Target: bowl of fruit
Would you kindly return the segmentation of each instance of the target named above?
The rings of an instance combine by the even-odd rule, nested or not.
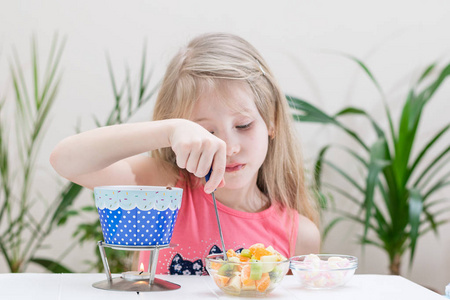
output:
[[[223,254],[213,254],[206,257],[206,269],[216,285],[227,294],[238,296],[263,296],[269,293],[277,287],[282,280],[289,269],[289,260],[274,249],[272,246],[266,247],[262,244],[255,244],[250,247],[237,252],[231,249],[227,251],[227,258],[225,261]]]
[[[354,256],[334,254],[311,254],[307,255],[295,256],[290,258],[290,268],[293,274],[298,280],[303,287],[313,289],[329,289],[341,286],[348,282],[355,272],[358,266],[358,259]]]

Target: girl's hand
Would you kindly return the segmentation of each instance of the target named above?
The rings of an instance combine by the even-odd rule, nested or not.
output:
[[[196,123],[188,120],[179,120],[173,128],[169,137],[170,145],[176,156],[176,162],[179,167],[186,170],[200,178],[204,177],[212,167],[213,170],[210,179],[206,184],[204,188],[205,192],[209,193],[213,192],[216,188],[224,185],[223,179],[226,166],[226,145],[224,141],[218,138]]]

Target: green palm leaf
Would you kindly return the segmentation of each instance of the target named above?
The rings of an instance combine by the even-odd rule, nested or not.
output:
[[[397,182],[400,185],[405,184],[407,179],[408,165],[417,130],[424,107],[450,73],[450,64],[442,70],[437,79],[421,92],[417,94],[413,89],[409,94],[407,100],[403,109],[400,122],[398,143],[395,146],[395,151],[397,155],[394,160],[393,164],[395,171]]]
[[[323,239],[327,239],[326,238],[328,235],[330,230],[334,227],[339,223],[343,221],[348,220],[346,217],[339,217],[335,218],[327,224],[328,225],[324,228],[322,233]]]
[[[390,162],[384,160],[385,156],[385,144],[384,140],[380,138],[374,144],[371,149],[370,154],[370,160],[368,168],[368,173],[366,183],[365,194],[364,207],[366,212],[363,239],[366,239],[370,221],[372,217],[372,211],[374,200],[374,194],[375,188],[378,183],[378,177],[382,169],[387,166]]]
[[[388,121],[391,135],[394,142],[395,143],[397,139],[395,132],[391,114],[388,105],[387,106],[385,95],[383,90],[381,86],[373,74],[365,64],[359,59],[354,56],[343,53],[342,55],[352,60],[358,64],[366,74],[375,86],[380,94]]]
[[[325,124],[332,124],[337,126],[342,129],[348,134],[354,138],[364,149],[368,149],[368,147],[358,135],[356,132],[348,128],[331,116],[328,115],[319,109],[303,100],[296,98],[292,96],[287,96],[288,102],[291,107],[296,110],[305,113],[301,115],[293,114],[294,120],[298,121],[309,122],[315,122]]]
[[[449,161],[448,159],[442,163],[441,162],[446,156],[450,151],[450,144],[449,146],[440,152],[425,168],[420,174],[417,179],[413,184],[414,187],[418,187],[419,185],[424,186],[438,173],[437,170],[442,168],[446,166]],[[428,173],[433,170],[433,172],[428,177],[425,181],[425,184],[421,184],[424,179]]]
[[[447,131],[450,127],[450,123],[449,123],[434,136],[431,139],[423,148],[419,153],[417,157],[414,161],[412,165],[408,170],[407,175],[408,180],[410,176],[422,160],[423,158],[430,149],[432,146],[436,145],[439,140]],[[416,182],[414,185],[417,186],[423,176],[421,176]],[[442,156],[446,154],[446,152],[444,152]]]
[[[415,189],[411,189],[409,197],[409,213],[410,235],[410,245],[411,251],[410,258],[410,262],[412,262],[415,252],[415,248],[416,244],[419,234],[420,221],[420,217],[423,211],[423,199],[421,195],[419,190]]]

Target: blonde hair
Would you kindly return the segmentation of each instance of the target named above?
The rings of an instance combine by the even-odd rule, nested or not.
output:
[[[318,224],[318,212],[314,199],[308,195],[304,176],[302,155],[292,125],[292,119],[286,99],[267,64],[256,49],[245,40],[235,35],[224,33],[211,33],[198,36],[176,54],[167,68],[155,106],[152,120],[159,120],[173,118],[186,118],[191,114],[194,104],[206,83],[208,86],[220,84],[222,80],[240,80],[248,83],[254,95],[255,104],[269,131],[270,135],[267,156],[258,173],[257,184],[259,189],[272,201],[277,201],[283,205],[294,209]],[[176,170],[176,165],[175,155],[169,147],[153,151],[152,155],[170,164]],[[183,170],[183,178],[189,178],[187,171]]]

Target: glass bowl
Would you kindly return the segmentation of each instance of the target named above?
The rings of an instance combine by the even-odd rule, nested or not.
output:
[[[304,287],[312,289],[329,289],[341,286],[348,282],[355,272],[358,265],[358,259],[354,256],[335,254],[312,254],[308,255],[295,256],[290,258],[290,268],[293,274],[301,284]]]
[[[228,260],[226,261],[223,260],[223,254],[213,254],[206,257],[206,268],[209,274],[215,283],[221,290],[227,294],[237,296],[263,296],[269,293],[276,288],[282,280],[289,269],[289,259],[275,262],[243,262],[241,261],[237,262]]]

